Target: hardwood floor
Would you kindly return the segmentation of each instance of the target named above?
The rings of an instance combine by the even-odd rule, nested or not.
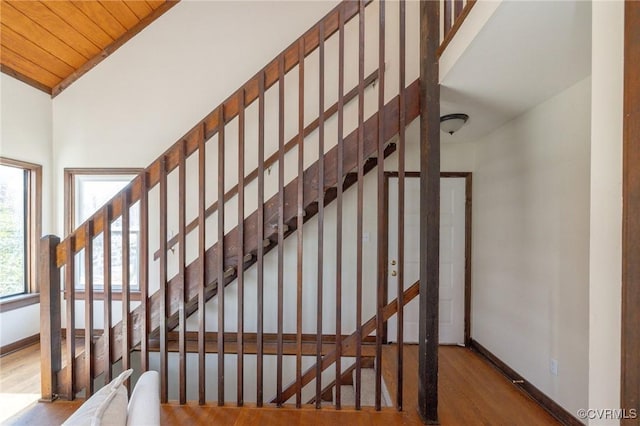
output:
[[[440,350],[439,392],[440,396],[439,414],[442,425],[553,425],[560,424],[532,400],[523,394],[488,363],[472,351],[461,347],[443,346]],[[406,344],[404,362],[405,410],[399,413],[392,407],[376,413],[372,408],[364,408],[361,412],[346,408],[340,411],[331,408],[315,409],[310,406],[299,410],[287,408],[224,407],[168,404],[162,406],[161,419],[163,425],[202,424],[231,425],[382,425],[422,425],[416,410],[417,394],[417,346]],[[0,392],[39,393],[39,346],[35,345],[16,353],[0,358]],[[21,425],[46,425],[61,424],[83,401],[58,401],[52,404],[35,403],[29,408],[2,424]],[[395,402],[396,384],[395,377],[396,361],[396,346],[390,345],[383,348],[383,376],[391,397]]]
[[[40,396],[40,358],[39,344],[35,344],[18,351],[0,357],[0,424],[4,424],[7,419],[36,402]]]
[[[469,349],[456,346],[439,346],[439,418],[442,425],[555,425],[561,424],[536,403],[513,385],[484,359]],[[418,393],[416,375],[418,359],[418,345],[404,345],[404,405],[406,412],[416,412]],[[397,361],[395,344],[383,347],[383,376],[391,397],[395,402],[397,386],[396,375]]]

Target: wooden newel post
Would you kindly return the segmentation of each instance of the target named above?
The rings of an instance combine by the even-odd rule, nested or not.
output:
[[[423,421],[428,424],[438,424],[438,331],[439,287],[440,177],[440,129],[439,120],[440,108],[439,65],[437,53],[439,42],[439,2],[422,0],[420,4],[420,97],[421,112],[420,131],[421,136],[420,153],[420,277],[419,363],[418,410]]]
[[[56,376],[61,367],[61,325],[60,270],[57,266],[56,259],[56,248],[60,242],[59,237],[52,235],[41,237],[39,249],[39,262],[40,310],[41,385],[41,401],[50,402],[57,398],[57,382]]]

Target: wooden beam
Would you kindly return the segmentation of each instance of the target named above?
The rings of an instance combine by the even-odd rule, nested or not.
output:
[[[29,77],[24,74],[17,71],[5,64],[0,64],[0,72],[4,73],[28,85],[46,93],[50,95],[52,90],[52,89],[44,84],[37,81]]]
[[[420,282],[419,325],[418,408],[419,413],[425,423],[438,424],[438,313],[439,291],[440,185],[440,138],[439,113],[440,109],[438,63],[437,51],[439,34],[439,2],[420,2],[420,193]]]
[[[622,312],[621,383],[621,407],[628,413],[632,410],[640,411],[640,329],[638,325],[640,321],[640,214],[640,141],[640,25],[640,2],[628,1],[625,4],[624,63],[623,161],[623,212],[622,265]],[[638,425],[638,418],[634,419],[623,419],[621,423],[625,425]]]

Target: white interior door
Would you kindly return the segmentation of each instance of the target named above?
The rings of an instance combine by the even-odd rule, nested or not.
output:
[[[439,343],[444,344],[464,344],[464,287],[465,265],[465,178],[441,178],[440,255]],[[404,289],[408,288],[419,279],[420,250],[419,245],[420,211],[419,178],[405,178],[405,230]],[[396,299],[398,283],[397,279],[398,217],[398,178],[389,178],[389,228],[388,301]],[[419,302],[417,297],[404,307],[404,343],[418,343]],[[388,341],[397,341],[397,317],[393,316],[388,322]]]

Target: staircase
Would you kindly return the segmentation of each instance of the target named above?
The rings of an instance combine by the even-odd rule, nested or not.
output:
[[[72,400],[83,389],[88,396],[93,393],[95,379],[103,374],[105,384],[112,379],[114,365],[121,361],[123,369],[132,367],[131,352],[140,350],[142,369],[149,369],[149,353],[153,350],[160,352],[161,400],[168,401],[168,355],[171,339],[176,337],[179,360],[179,402],[186,403],[186,353],[197,352],[199,369],[198,402],[206,403],[205,358],[208,353],[238,353],[238,383],[243,383],[243,354],[257,355],[257,406],[263,405],[262,361],[267,343],[274,343],[278,374],[277,393],[270,401],[280,406],[294,397],[299,408],[302,388],[315,380],[316,395],[310,402],[319,407],[330,392],[332,405],[385,406],[379,369],[367,368],[367,364],[380,359],[381,333],[366,339],[418,294],[418,282],[404,291],[397,300],[387,301],[382,297],[383,275],[378,273],[376,314],[366,322],[362,322],[362,228],[364,176],[375,171],[380,195],[385,159],[395,153],[405,158],[404,128],[420,115],[420,81],[404,85],[404,37],[400,37],[400,65],[397,95],[385,100],[385,37],[380,37],[377,68],[365,78],[364,50],[365,6],[381,3],[344,1],[197,124],[90,219],[61,241],[51,236],[43,238],[41,267],[44,321],[43,328],[43,372],[43,398],[51,400],[57,396]],[[319,318],[314,342],[316,364],[302,373],[302,356],[311,353],[303,348],[301,292],[303,225],[314,217],[324,225],[324,208],[335,203],[341,216],[346,191],[358,191],[358,275],[356,284],[358,291],[356,329],[343,336],[339,311],[336,318],[336,335],[328,339],[322,332],[322,314]],[[84,293],[85,313],[84,343],[75,348],[75,292],[66,290],[64,303],[60,299],[60,270],[73,271],[75,254],[85,250],[85,283],[92,283],[93,263],[93,238],[103,233],[105,244],[105,283],[109,282],[111,263],[111,223],[121,216],[123,223],[122,261],[124,266],[122,292],[123,319],[97,336],[93,327],[93,290],[90,284]],[[296,71],[303,82],[306,58],[318,54],[319,71],[318,117],[305,126],[304,109],[304,84],[299,85],[298,133],[286,145],[284,117],[285,75]],[[283,259],[285,239],[297,235],[298,277],[297,331],[288,345],[282,326]],[[278,255],[278,332],[270,338],[263,330],[264,303],[263,272],[265,255],[276,248]],[[224,329],[224,290],[231,282],[237,285],[240,302],[244,300],[245,270],[258,269],[258,306],[239,305],[237,332],[229,333]],[[131,310],[129,234],[129,207],[139,202],[141,214],[140,277],[141,304]],[[344,92],[345,26],[357,17],[359,52],[358,85],[348,92]],[[325,109],[325,45],[332,36],[338,37],[339,95],[335,104]],[[278,90],[278,149],[265,159],[265,97],[269,89]],[[225,149],[229,149],[224,132],[233,122],[239,125],[238,181],[225,193]],[[257,101],[258,168],[249,173],[245,173],[245,148],[246,110]],[[187,159],[196,153],[198,167],[193,170],[200,187],[197,218],[187,224],[185,188],[189,171]],[[168,239],[167,183],[170,173],[176,173],[179,191],[178,235]],[[159,249],[153,257],[149,237],[153,214],[149,206],[151,190],[159,192]],[[290,346],[296,357],[296,380],[283,387],[282,358]],[[207,332],[203,305],[217,296],[219,330]],[[305,167],[304,150],[305,138],[318,134],[319,157]],[[207,180],[206,144],[213,144],[217,157],[218,181]],[[252,337],[244,331],[242,311],[254,308],[258,313],[258,330]],[[354,99],[358,99],[356,128],[344,135],[345,110]],[[265,182],[271,166],[277,164],[278,192],[265,200]],[[377,84],[377,109],[365,118],[365,88]],[[215,213],[217,217],[217,241],[207,247],[205,221]],[[247,215],[244,206],[248,185],[257,185],[257,209]],[[297,149],[297,176],[285,179],[286,153]],[[187,234],[196,233],[198,250],[195,260],[186,263]],[[338,137],[335,145],[325,150],[324,142],[337,137],[326,134],[327,121],[337,119]],[[168,250],[178,248],[178,274],[168,277]],[[66,309],[66,356],[61,357],[60,310]],[[105,323],[111,323],[113,290],[105,284]],[[158,261],[160,288],[151,294],[149,268]],[[336,367],[336,380],[323,389],[319,376],[332,365]],[[205,187],[217,185],[219,198],[212,206],[205,205]],[[233,200],[238,210],[237,222],[226,222],[225,206]],[[198,313],[198,332],[187,331],[186,319]],[[318,312],[322,312],[324,278],[318,275]],[[224,405],[224,375],[218,375],[218,404]],[[354,357],[355,364],[343,372],[340,364],[342,357]],[[75,274],[66,272],[65,288],[75,288]],[[238,386],[237,405],[242,405],[244,398],[242,385]],[[337,239],[342,240],[342,219],[338,220]],[[380,34],[384,36],[384,14],[380,12]],[[399,30],[404,34],[404,17],[400,18]],[[219,367],[224,369],[224,357],[218,357]],[[360,392],[363,384],[374,392]],[[342,283],[337,280],[335,292],[340,292]],[[225,232],[225,223],[236,223]],[[378,205],[378,218],[385,214]]]

